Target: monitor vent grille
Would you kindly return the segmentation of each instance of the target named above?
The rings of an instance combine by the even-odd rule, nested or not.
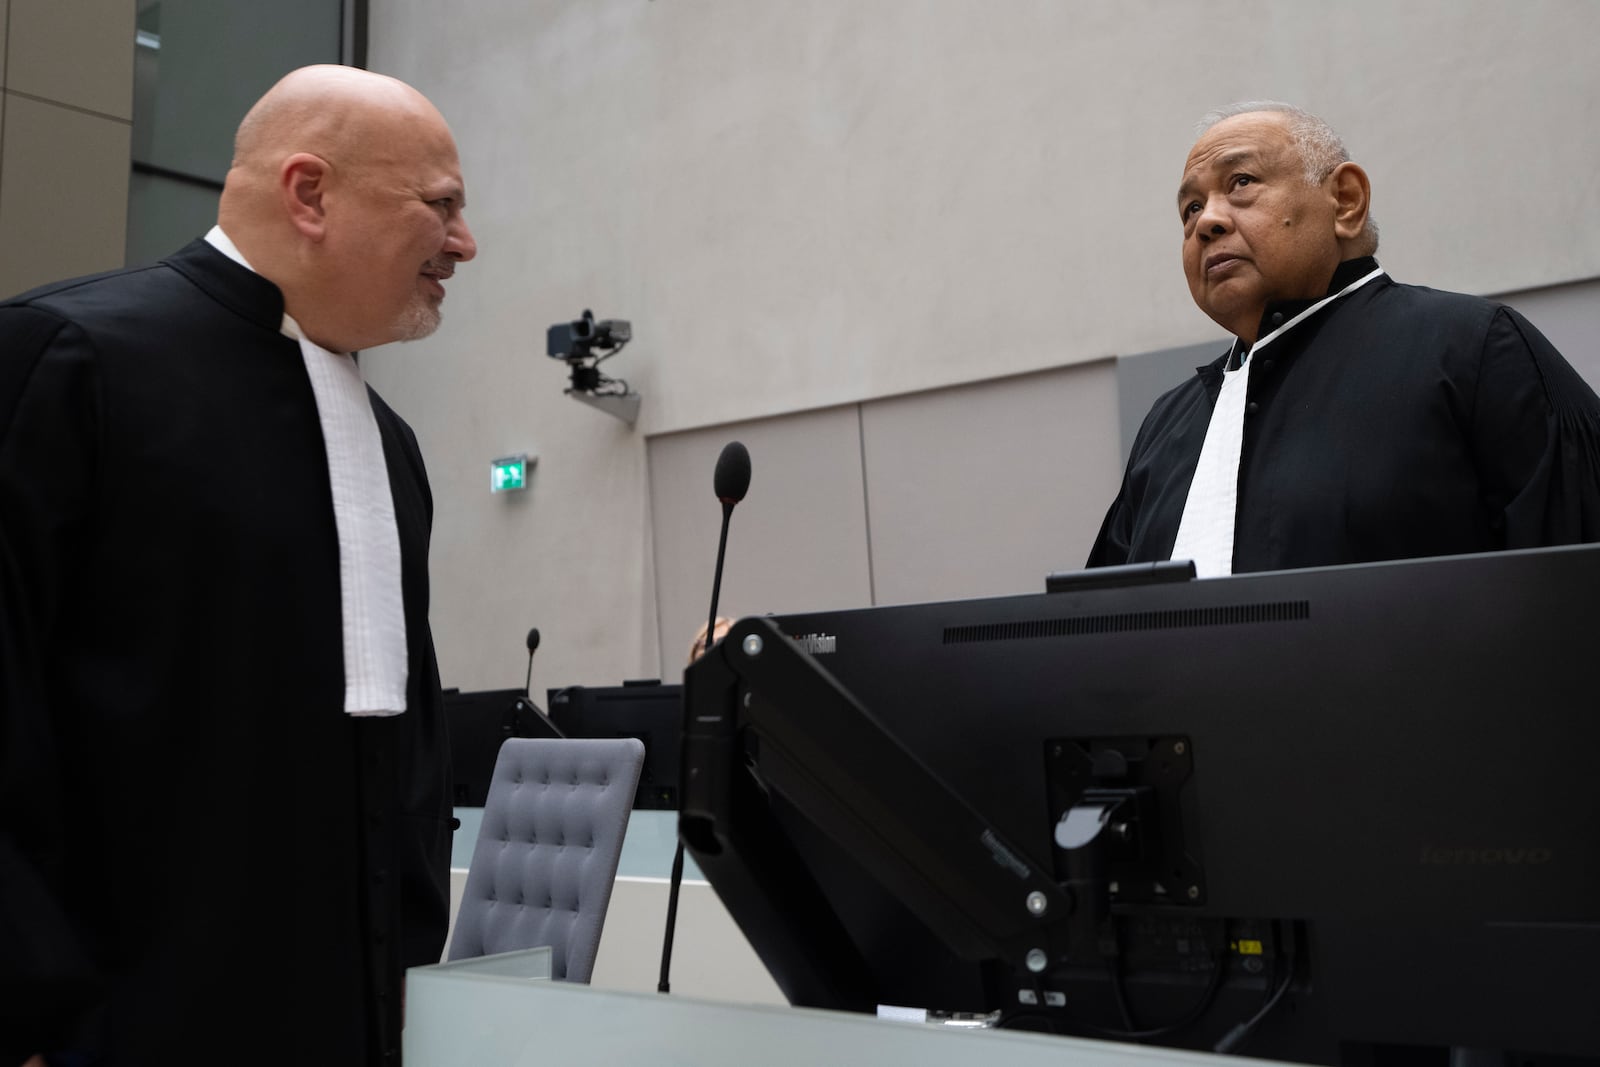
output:
[[[968,643],[1098,635],[1148,630],[1166,630],[1235,625],[1303,621],[1311,617],[1309,600],[1291,601],[1094,615],[1028,621],[946,627],[942,641],[947,645]]]

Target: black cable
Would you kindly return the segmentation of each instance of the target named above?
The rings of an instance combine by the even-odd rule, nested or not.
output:
[[[1131,1032],[1141,1029],[1134,1021],[1126,996],[1124,977],[1121,967],[1121,961],[1123,957],[1123,924],[1117,917],[1112,917],[1109,923],[1113,952],[1107,955],[1105,960],[1114,1001],[1125,1030]]]
[[[1159,1027],[1141,1030],[1131,1027],[1121,1030],[1100,1026],[1083,1021],[1068,1019],[1068,1024],[1098,1036],[1122,1041],[1140,1041],[1164,1037],[1185,1029],[1200,1020],[1210,1008],[1221,986],[1225,970],[1225,952],[1219,948],[1213,959],[1212,973],[1199,1001],[1185,1016],[1173,1022]],[[1038,994],[1040,1002],[1040,1010],[1026,1009],[1004,1015],[996,1024],[998,1028],[1005,1028],[1018,1019],[1029,1018],[1037,1015],[1049,1021],[1054,1017],[1043,1011],[1044,999],[1041,990]],[[1052,1021],[1052,1032],[1056,1032]]]
[[[1114,958],[1106,958],[1106,973],[1110,980],[1110,994],[1117,1003],[1117,1014],[1122,1017],[1122,1029],[1132,1033],[1140,1028],[1133,1022],[1133,1009],[1128,1008],[1128,991],[1123,987],[1122,970]]]
[[[1002,1013],[995,1023],[995,1029],[1012,1029],[1018,1021],[1036,1019],[1043,1022],[1049,1029],[1051,1033],[1060,1035],[1060,1031],[1056,1027],[1054,1017],[1047,1011],[1030,1007]]]
[[[1252,1017],[1230,1029],[1213,1047],[1213,1052],[1228,1053],[1247,1040],[1251,1033],[1276,1006],[1292,984],[1294,976],[1294,962],[1293,931],[1291,930],[1289,939],[1279,941],[1284,947],[1282,955],[1285,966],[1284,979],[1263,1005]]]
[[[1225,956],[1220,950],[1213,959],[1213,969],[1211,977],[1199,1001],[1185,1016],[1171,1023],[1156,1028],[1143,1030],[1118,1030],[1100,1027],[1086,1023],[1080,1024],[1086,1029],[1098,1035],[1121,1040],[1146,1040],[1168,1036],[1192,1025],[1206,1014],[1221,986],[1224,972]]]
[[[626,396],[629,391],[629,385],[625,379],[615,379],[602,374],[596,373],[594,384],[592,388],[581,390],[571,386],[566,392],[571,393],[581,391],[593,396]]]
[[[1054,1018],[1048,1011],[1048,1003],[1041,979],[1036,975],[1032,979],[1032,984],[1040,1011],[1039,1013],[1044,1020],[1051,1034],[1059,1034]]]
[[[1122,959],[1122,924],[1113,918],[1113,932],[1116,938],[1117,956],[1106,958],[1112,992],[1124,1024],[1123,1030],[1102,1027],[1086,1022],[1079,1025],[1096,1034],[1120,1040],[1143,1040],[1164,1037],[1193,1025],[1208,1011],[1221,986],[1225,972],[1227,935],[1226,922],[1219,921],[1216,930],[1217,946],[1212,958],[1212,971],[1206,987],[1195,1007],[1178,1020],[1158,1027],[1142,1029],[1134,1024],[1133,1016],[1126,997],[1125,975],[1120,964]]]
[[[1125,1024],[1124,1028],[1120,1030],[1085,1022],[1072,1023],[1093,1035],[1119,1040],[1138,1041],[1161,1038],[1185,1029],[1201,1019],[1211,1007],[1222,984],[1225,972],[1227,933],[1225,923],[1219,922],[1217,929],[1217,948],[1212,957],[1212,972],[1200,999],[1192,1009],[1178,1020],[1158,1027],[1143,1029],[1128,1024],[1132,1022],[1132,1013],[1126,1002],[1123,971],[1120,966],[1121,953],[1120,932],[1118,938],[1118,956],[1107,959],[1112,990]]]
[[[591,366],[597,366],[602,362],[616,355],[628,345],[628,340],[620,343],[610,351],[597,357]]]
[[[1029,980],[1036,999],[1035,1004],[1001,1011],[994,1024],[995,1029],[1004,1029],[1013,1027],[1017,1022],[1025,1020],[1035,1020],[1042,1021],[1051,1034],[1060,1034],[1054,1016],[1049,1012],[1046,997],[1040,976],[1030,973]],[[1018,993],[1020,1003],[1021,989]]]
[[[1101,1037],[1127,1041],[1144,1041],[1169,1036],[1198,1022],[1210,1008],[1222,984],[1225,971],[1226,951],[1220,947],[1214,956],[1212,973],[1199,1001],[1183,1018],[1164,1026],[1142,1030],[1130,1025],[1121,1030],[1069,1019],[1068,1024]],[[1283,948],[1284,977],[1253,1016],[1231,1028],[1213,1047],[1212,1052],[1226,1054],[1240,1046],[1281,1001],[1293,983],[1295,955],[1292,930],[1288,939],[1278,938]],[[1039,981],[1036,977],[1032,983],[1038,999],[1038,1008],[1027,1008],[1003,1014],[996,1024],[996,1028],[1007,1028],[1022,1020],[1037,1018],[1045,1022],[1052,1032],[1056,1032],[1055,1015],[1045,1010],[1045,997]],[[1107,962],[1114,994],[1125,1023],[1130,1024],[1132,1018],[1122,991],[1122,974],[1115,959],[1108,957]]]

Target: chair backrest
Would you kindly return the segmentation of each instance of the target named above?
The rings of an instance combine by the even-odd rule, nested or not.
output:
[[[552,948],[552,977],[586,984],[591,976],[645,751],[638,739],[511,739],[499,751],[449,953],[452,960],[548,945]]]

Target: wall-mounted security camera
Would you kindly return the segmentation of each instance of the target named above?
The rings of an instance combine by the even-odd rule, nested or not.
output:
[[[597,365],[618,353],[631,339],[631,323],[619,319],[595,320],[592,311],[585,309],[579,319],[550,326],[547,331],[547,355],[568,362],[571,378],[565,394],[631,424],[636,420],[641,396],[630,390],[625,380],[611,378],[600,372]]]

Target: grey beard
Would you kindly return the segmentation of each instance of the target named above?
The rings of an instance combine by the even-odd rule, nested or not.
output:
[[[429,336],[438,329],[442,318],[441,308],[424,298],[420,298],[405,309],[397,320],[395,340],[403,342],[418,340]]]

